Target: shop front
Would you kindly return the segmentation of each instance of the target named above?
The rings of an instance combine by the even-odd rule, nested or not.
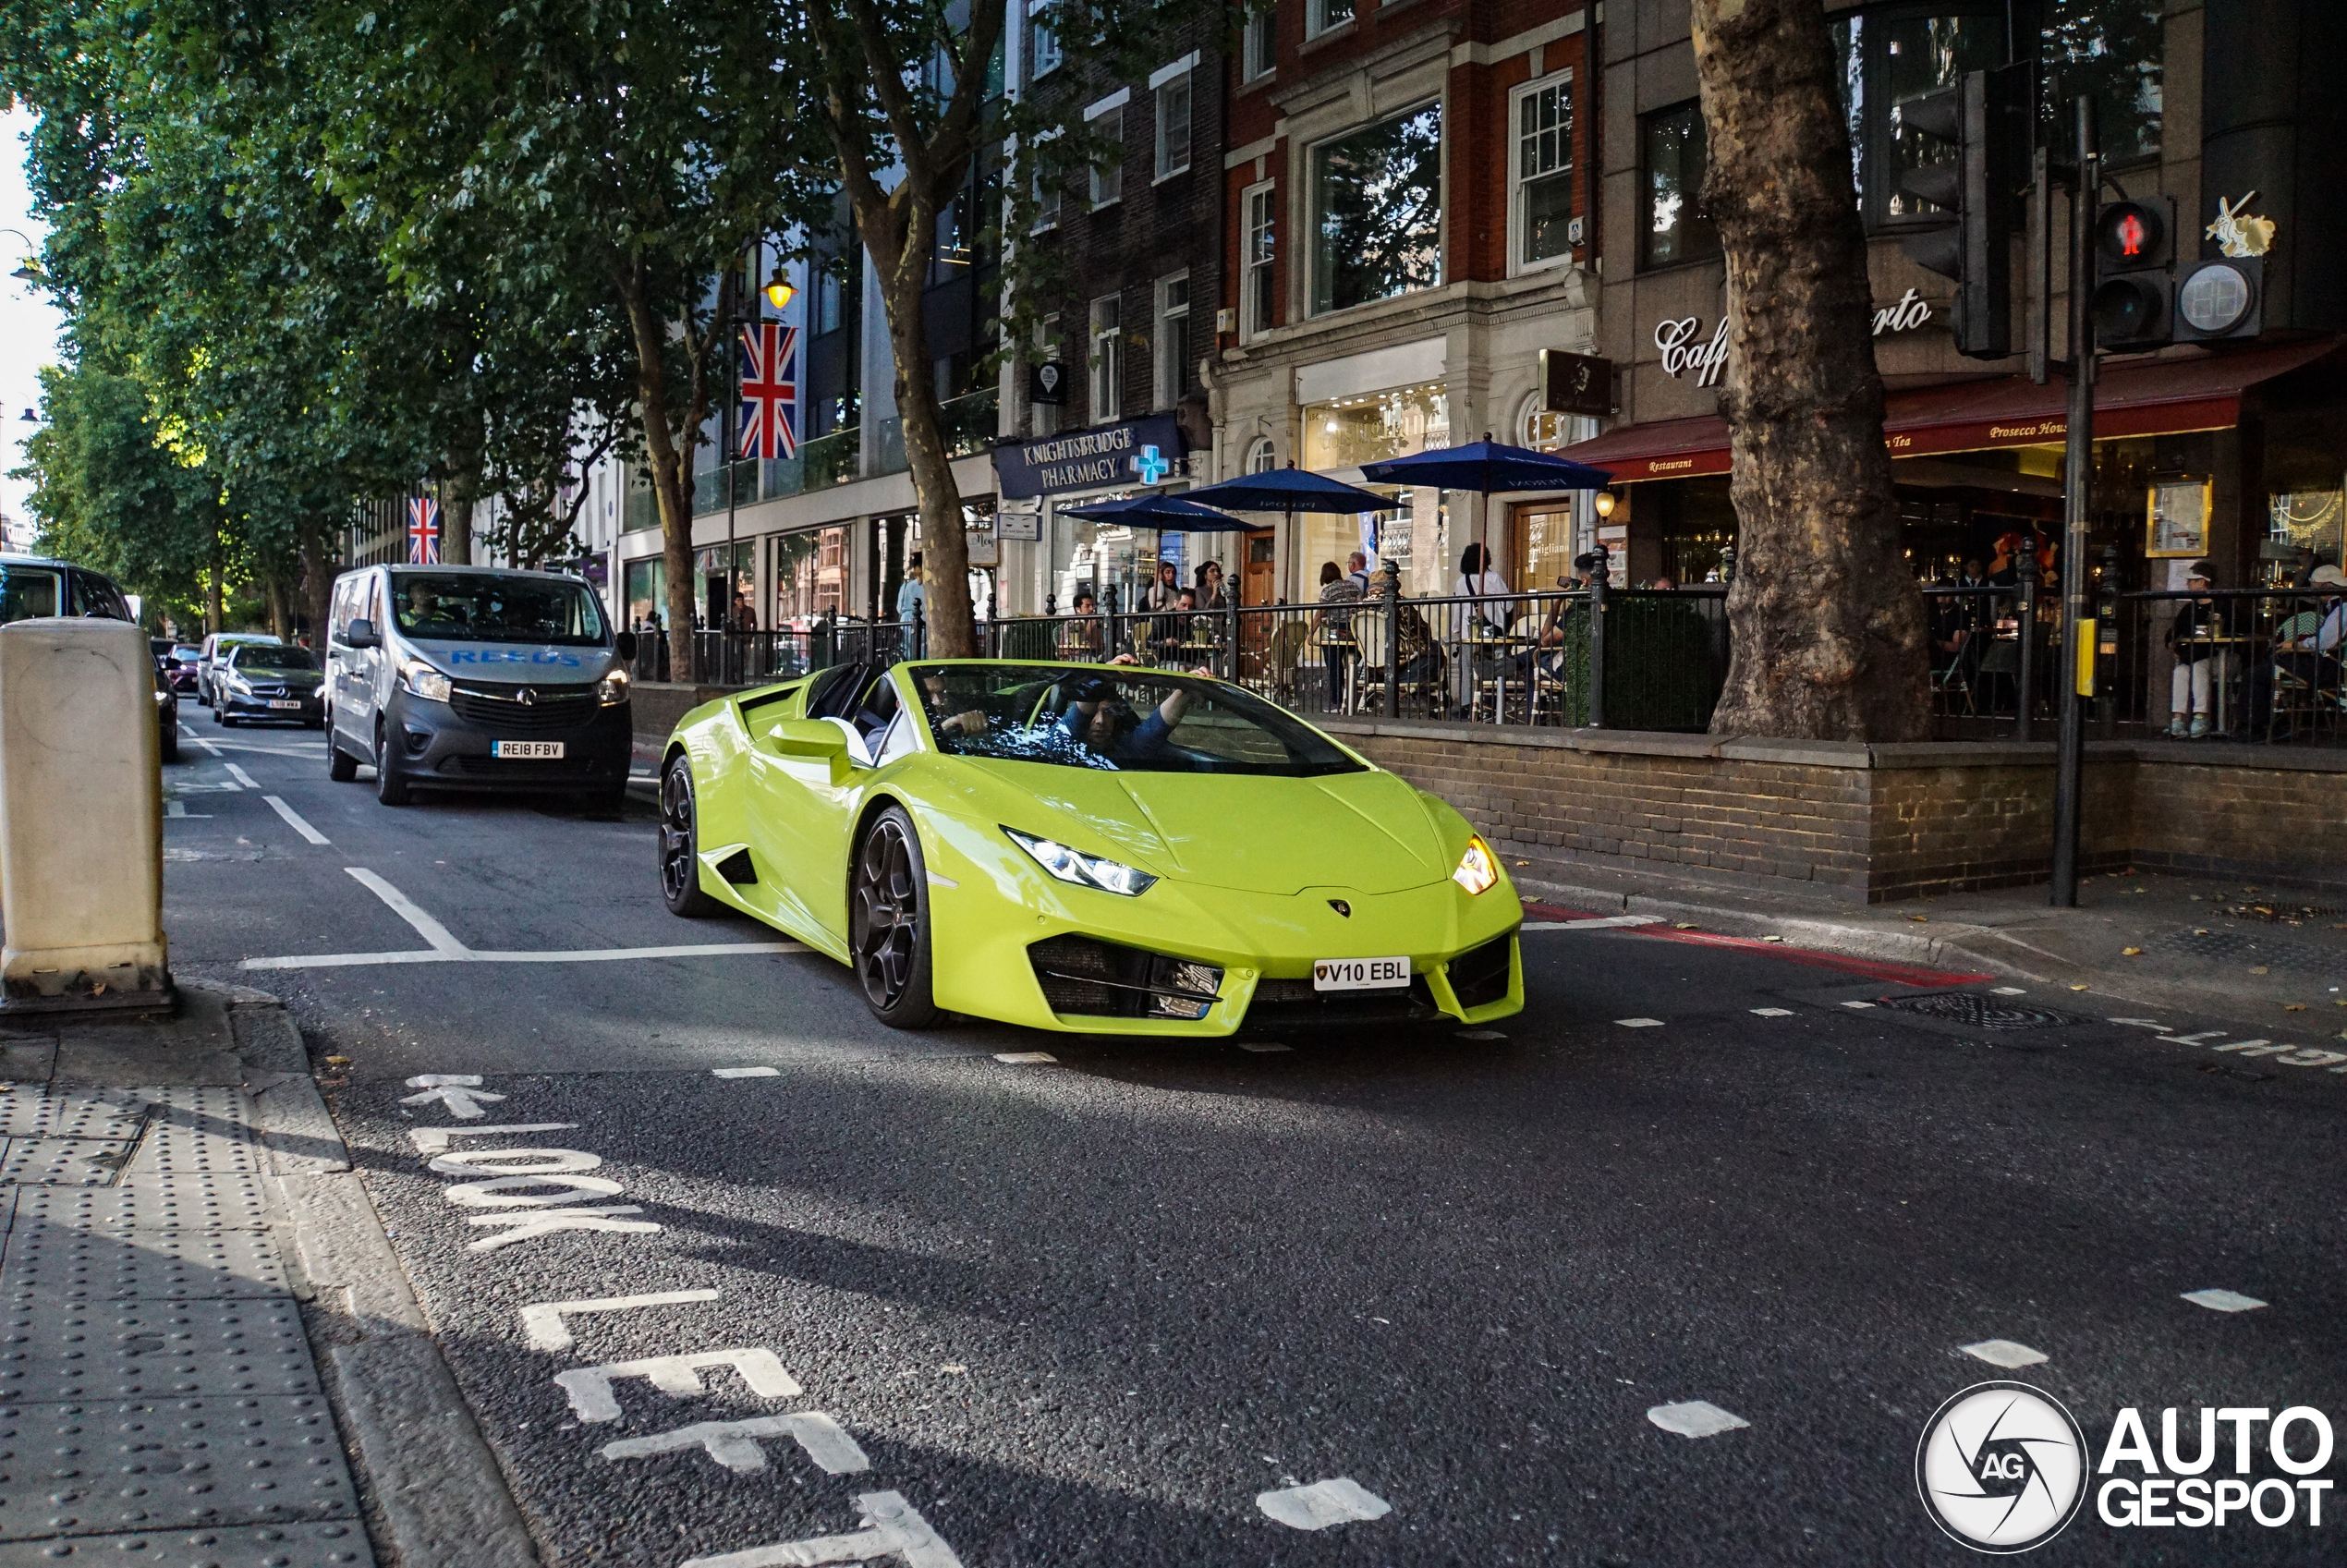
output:
[[[2208,560],[2221,587],[2261,587],[2341,559],[2342,492],[2347,492],[2347,352],[2335,338],[2106,365],[2097,388],[2090,540],[2097,563],[2115,545],[2126,590],[2181,588],[2185,568]],[[1980,580],[2014,557],[2019,535],[2060,541],[2065,386],[2004,377],[1891,392],[1884,426],[1909,567],[1923,582]],[[1629,583],[1701,581],[1717,570],[1738,529],[1729,492],[1729,433],[1722,419],[1702,416],[1630,425],[1565,448],[1566,456],[1612,471],[1616,486],[1600,537],[1627,558],[1617,570]]]

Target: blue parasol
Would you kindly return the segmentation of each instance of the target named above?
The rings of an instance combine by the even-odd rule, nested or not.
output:
[[[1539,451],[1493,442],[1488,438],[1464,446],[1425,451],[1411,456],[1361,465],[1364,477],[1371,482],[1471,491],[1486,494],[1601,489],[1611,483],[1611,473]]]
[[[1063,515],[1091,520],[1111,521],[1133,527],[1176,532],[1250,532],[1250,524],[1178,495],[1157,493],[1139,497],[1115,500],[1066,509]]]

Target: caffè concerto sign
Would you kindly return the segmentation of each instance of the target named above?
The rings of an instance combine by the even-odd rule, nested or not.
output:
[[[1717,386],[1724,374],[1728,347],[1728,322],[1722,316],[1709,340],[1699,342],[1702,318],[1692,317],[1659,322],[1654,334],[1655,344],[1661,352],[1661,369],[1673,379],[1694,371],[1697,386]],[[1911,287],[1895,302],[1874,310],[1872,336],[1917,329],[1933,320],[1933,307]]]

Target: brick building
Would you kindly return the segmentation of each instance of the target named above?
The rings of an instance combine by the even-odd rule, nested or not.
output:
[[[1596,98],[1584,58],[1596,9],[1552,0],[1283,0],[1249,17],[1238,55],[1225,63],[1230,102],[1222,188],[1225,276],[1211,377],[1219,475],[1292,464],[1357,481],[1360,463],[1477,439],[1481,433],[1548,446],[1590,432],[1537,410],[1534,386],[1540,350],[1594,351],[1597,332],[1587,175],[1596,153]],[[1465,543],[1486,541],[1513,582],[1551,586],[1587,535],[1587,502],[1566,497],[1488,500],[1420,490],[1386,517],[1303,517],[1250,539],[1243,589],[1249,602],[1311,598],[1319,566],[1356,549],[1398,566],[1407,593],[1446,592]]]

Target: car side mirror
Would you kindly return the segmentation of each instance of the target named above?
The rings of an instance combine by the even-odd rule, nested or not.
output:
[[[832,782],[836,784],[847,778],[853,764],[871,765],[861,742],[844,724],[826,719],[783,720],[767,729],[763,745],[771,753],[788,760],[824,763]]]
[[[380,640],[374,623],[368,617],[357,617],[350,622],[341,640],[347,648],[367,649],[380,647]]]
[[[623,662],[632,662],[638,655],[638,644],[637,634],[631,630],[623,630],[616,633],[614,641],[614,650],[616,658]]]

